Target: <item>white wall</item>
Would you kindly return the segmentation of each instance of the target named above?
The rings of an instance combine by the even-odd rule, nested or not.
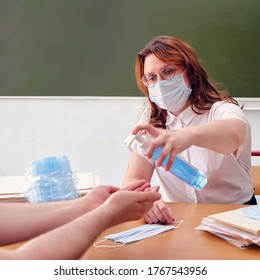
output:
[[[123,142],[139,118],[145,106],[145,99],[141,97],[0,97],[0,126],[1,130],[0,145],[0,176],[24,175],[31,162],[47,156],[67,155],[72,165],[72,169],[78,172],[93,172],[100,175],[100,183],[106,184],[120,185],[126,168],[129,154]],[[260,99],[251,99],[239,99],[240,104],[244,103],[244,111],[252,126],[253,144],[253,149],[260,149]],[[256,161],[260,165],[259,159],[252,159]]]
[[[121,183],[123,174],[126,168],[128,159],[128,152],[123,142],[130,132],[143,110],[143,98],[123,98],[75,97],[63,98],[48,97],[44,98],[34,97],[23,98],[17,97],[2,97],[0,100],[0,126],[1,130],[0,145],[0,176],[19,175],[24,175],[31,162],[38,159],[49,156],[62,155],[67,155],[72,165],[72,169],[81,172],[93,172],[100,175],[101,183],[107,183],[117,185]]]

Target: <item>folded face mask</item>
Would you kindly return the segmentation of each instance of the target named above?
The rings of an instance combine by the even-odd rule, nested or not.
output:
[[[31,167],[27,171],[25,175],[25,187],[24,194],[28,201],[29,202],[47,202],[64,200],[68,200],[78,198],[77,183],[77,179],[72,172],[69,160],[66,156],[55,156],[53,157],[48,157],[32,162]]]
[[[252,219],[259,220],[260,220],[260,205],[255,205],[257,206],[252,206],[244,208],[242,208],[240,209],[245,216]]]
[[[153,224],[147,224],[140,226],[136,227],[132,229],[116,233],[105,236],[103,240],[97,241],[93,246],[97,248],[102,247],[120,247],[125,245],[125,244],[141,240],[161,233],[178,227],[183,221],[178,221],[173,224],[169,225]],[[111,240],[118,243],[122,243],[119,245],[100,245],[98,244],[105,241],[106,240]]]

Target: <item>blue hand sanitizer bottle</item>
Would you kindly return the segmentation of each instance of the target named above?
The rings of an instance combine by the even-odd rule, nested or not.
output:
[[[182,180],[187,183],[195,189],[199,191],[203,189],[207,183],[207,179],[205,175],[198,169],[190,164],[190,163],[183,159],[179,156],[177,156],[170,170],[172,173]],[[145,135],[138,134],[133,138],[139,143],[140,147],[146,150],[148,147],[150,143],[150,138],[145,136]],[[153,153],[152,158],[154,161],[158,160],[163,149],[163,146],[159,146],[161,147],[156,148]],[[163,162],[162,165],[164,167],[166,166],[169,160],[170,155],[168,155]]]

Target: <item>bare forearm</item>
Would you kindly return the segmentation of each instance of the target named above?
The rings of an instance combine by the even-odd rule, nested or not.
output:
[[[86,250],[92,243],[98,234],[110,225],[110,219],[105,215],[104,211],[97,209],[76,219],[68,224],[64,225],[27,242],[16,250],[10,257],[14,259],[79,259]]]
[[[245,135],[246,128],[244,123],[240,120],[236,119],[227,119],[223,120],[216,121],[203,125],[194,126],[189,128],[191,132],[193,140],[193,145],[197,145],[197,146],[205,148],[221,153],[226,154],[231,153],[237,150],[239,146],[243,143]]]
[[[133,151],[130,158],[126,172],[123,179],[122,186],[126,186],[140,180],[145,180],[146,182],[150,182],[152,177],[153,171],[154,170],[151,164]]]
[[[57,202],[47,203],[11,203],[13,204],[5,203],[1,203],[0,206],[1,215],[0,219],[0,223],[5,226],[1,228],[0,235],[0,245],[5,245],[22,241],[27,240],[35,236],[64,224],[78,217],[83,214],[83,201],[76,201],[77,200],[70,201]]]
[[[31,240],[20,247],[15,251],[8,251],[0,250],[0,259],[73,259],[78,259],[91,244],[100,232],[107,228],[123,222],[139,219],[152,207],[153,203],[161,198],[160,194],[156,192],[120,191],[112,195],[100,206],[86,214],[68,223]],[[136,187],[141,186],[138,183]]]

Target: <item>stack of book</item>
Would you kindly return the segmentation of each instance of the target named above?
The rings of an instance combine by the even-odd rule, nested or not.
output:
[[[200,230],[204,230],[224,239],[229,242],[241,248],[257,247],[260,246],[260,204],[255,206],[251,206],[228,211],[208,216],[202,220],[200,225],[196,229]]]

